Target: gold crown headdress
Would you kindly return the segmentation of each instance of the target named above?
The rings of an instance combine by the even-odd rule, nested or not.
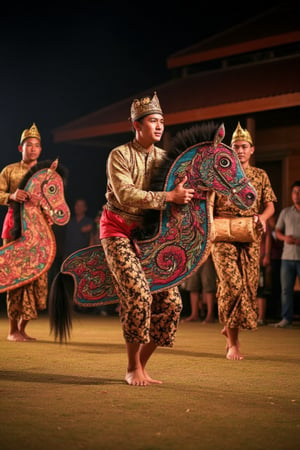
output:
[[[35,123],[33,123],[31,127],[29,129],[25,129],[22,133],[20,141],[21,146],[23,142],[28,138],[36,138],[40,141],[41,141],[41,137],[39,132]]]
[[[155,91],[152,98],[148,97],[144,97],[140,99],[134,99],[131,106],[131,115],[130,120],[135,121],[147,115],[152,114],[163,114],[156,92]]]
[[[246,141],[252,146],[254,145],[253,142],[251,135],[247,129],[243,129],[240,124],[240,122],[238,122],[238,124],[232,136],[231,143],[232,144],[237,141]]]

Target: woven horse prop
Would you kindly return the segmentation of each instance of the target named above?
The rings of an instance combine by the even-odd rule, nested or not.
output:
[[[50,269],[56,255],[56,240],[50,224],[64,225],[70,220],[70,211],[64,197],[64,171],[58,164],[58,160],[52,161],[43,161],[38,163],[29,170],[18,187],[28,193],[29,200],[21,204],[17,203],[14,206],[14,228],[13,232],[15,239],[0,248],[0,292],[10,291],[33,281]]]
[[[245,175],[236,153],[229,147],[222,143],[225,133],[224,125],[219,126],[211,122],[197,125],[176,135],[170,150],[166,154],[166,158],[158,164],[151,176],[149,191],[170,191],[187,175],[186,186],[195,189],[194,199],[188,205],[177,205],[169,202],[163,211],[146,211],[144,219],[144,226],[142,230],[136,230],[135,239],[140,249],[141,262],[146,274],[152,292],[158,292],[180,284],[203,264],[209,254],[211,243],[210,236],[212,217],[211,194],[218,192],[228,196],[233,203],[243,210],[250,208],[256,198],[255,190]],[[50,290],[49,305],[50,330],[61,341],[68,339],[72,325],[72,303],[88,307],[118,302],[117,297],[101,244],[78,250],[67,257],[62,264],[61,269],[54,279]]]

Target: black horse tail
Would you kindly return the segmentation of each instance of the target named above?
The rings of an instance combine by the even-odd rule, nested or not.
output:
[[[50,323],[50,333],[54,333],[54,337],[57,342],[58,339],[60,343],[66,342],[70,339],[72,326],[73,301],[74,285],[74,281],[71,275],[60,272],[54,277],[49,292],[48,311]]]

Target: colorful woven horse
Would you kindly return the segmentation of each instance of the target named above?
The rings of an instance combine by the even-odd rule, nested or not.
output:
[[[18,187],[25,190],[29,195],[29,200],[21,204],[16,203],[14,210],[14,220],[15,228],[13,232],[16,239],[0,248],[0,292],[10,291],[33,281],[45,272],[49,270],[54,260],[56,252],[56,241],[50,223],[64,225],[70,220],[70,210],[65,201],[63,180],[64,172],[62,168],[58,166],[58,159],[53,162],[49,161],[39,162],[29,170]]]
[[[186,205],[167,204],[167,208],[162,211],[150,211],[145,214],[144,230],[136,230],[135,237],[141,252],[141,261],[151,288],[151,292],[158,292],[181,283],[204,262],[210,251],[210,235],[211,219],[209,209],[210,194],[215,191],[227,195],[232,202],[242,209],[248,209],[253,203],[256,197],[256,192],[244,173],[236,153],[232,149],[221,142],[225,134],[224,125],[218,126],[211,121],[191,128],[180,133],[176,136],[166,157],[152,175],[150,191],[170,191],[187,175],[186,186],[196,189],[193,201]],[[118,301],[101,244],[79,250],[68,256],[62,265],[60,273],[55,278],[51,287],[49,300],[50,328],[61,341],[70,336],[72,301],[81,306],[97,306]]]

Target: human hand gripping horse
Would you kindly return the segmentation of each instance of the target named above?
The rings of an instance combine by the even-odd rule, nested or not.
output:
[[[203,264],[210,252],[211,241],[210,237],[212,220],[211,198],[214,191],[228,196],[230,200],[241,209],[245,210],[251,207],[256,198],[256,191],[245,175],[235,151],[221,142],[225,135],[224,125],[219,126],[211,122],[200,124],[177,134],[164,160],[159,162],[151,177],[149,191],[171,191],[186,177],[185,185],[195,190],[194,198],[188,204],[182,205],[168,203],[166,209],[161,211],[146,211],[144,218],[144,227],[136,231],[133,237],[152,292],[158,292],[180,284]],[[72,315],[73,303],[86,307],[96,306],[119,302],[117,297],[101,244],[78,250],[66,258],[52,284],[49,297],[49,314],[51,331],[60,342],[69,340],[72,325]]]
[[[54,161],[43,161],[38,163],[29,170],[21,182],[19,188],[25,190],[28,195],[28,200],[21,204],[17,203],[14,206],[14,221],[15,227],[13,231],[15,239],[0,248],[0,292],[10,291],[33,281],[50,269],[56,254],[56,242],[54,234],[51,228],[51,224],[64,225],[70,220],[70,211],[64,197],[64,169],[58,165],[58,159]]]

